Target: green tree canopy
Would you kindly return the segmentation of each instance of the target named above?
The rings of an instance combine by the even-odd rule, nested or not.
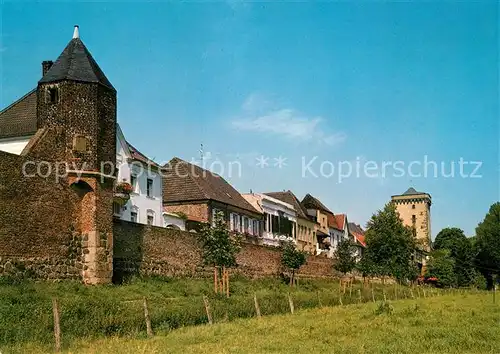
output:
[[[455,286],[457,283],[457,276],[455,272],[455,259],[451,255],[450,250],[446,249],[440,249],[432,252],[426,269],[426,276],[431,277],[437,277],[437,283],[439,286],[446,287]]]
[[[224,213],[219,211],[214,216],[213,225],[206,224],[198,235],[199,242],[201,243],[202,249],[202,257],[206,265],[231,267],[237,265],[236,260],[236,256],[240,249],[240,239],[231,236],[227,228],[227,224],[224,218]]]
[[[434,244],[434,250],[449,250],[449,256],[454,259],[454,272],[456,276],[457,285],[462,286],[469,286],[474,280],[475,275],[474,270],[474,255],[471,242],[467,238],[462,230],[458,228],[444,228],[437,234]]]
[[[490,207],[489,211],[482,222],[476,227],[476,265],[478,266],[478,270],[486,277],[488,288],[491,289],[493,285],[493,275],[500,275],[500,202],[496,202]]]
[[[416,266],[413,260],[413,256],[416,248],[416,241],[410,228],[403,225],[403,223],[393,203],[387,203],[384,208],[373,215],[368,223],[368,228],[365,235],[366,245],[365,255],[367,264],[375,265],[376,272],[380,275],[391,275],[400,280],[413,279],[416,275]]]
[[[353,245],[352,245],[350,240],[344,238],[338,245],[336,251],[334,252],[335,262],[333,268],[345,274],[353,270],[356,264],[356,259],[354,255]]]
[[[283,241],[281,244],[281,252],[282,250],[281,259],[282,265],[287,268],[291,270],[292,274],[290,278],[290,287],[294,282],[295,274],[306,261],[306,253],[297,249],[294,243],[290,241]]]

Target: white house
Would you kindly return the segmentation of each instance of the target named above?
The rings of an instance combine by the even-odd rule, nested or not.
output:
[[[258,193],[241,194],[242,196],[260,212],[264,214],[262,238],[263,244],[273,246],[279,246],[281,240],[285,240],[297,242],[296,231],[297,219],[297,215],[294,207],[290,204],[264,194]]]
[[[160,166],[141,153],[127,142],[118,124],[117,127],[116,153],[117,183],[123,182],[128,183],[132,186],[132,190],[129,201],[121,207],[118,203],[114,203],[114,215],[122,220],[162,227],[164,226],[162,199],[162,181],[160,171]]]
[[[332,258],[339,244],[343,240],[349,240],[350,238],[347,217],[345,214],[328,214],[328,220],[329,242],[330,246],[327,250],[321,249],[323,250],[318,249],[318,253],[326,253],[328,257]]]

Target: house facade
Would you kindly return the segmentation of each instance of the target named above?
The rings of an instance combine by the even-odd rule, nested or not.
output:
[[[327,253],[329,257],[333,257],[335,251],[340,243],[344,240],[349,240],[353,241],[349,234],[349,230],[348,226],[347,217],[345,214],[329,214],[328,217],[329,230],[330,240],[330,247]]]
[[[307,194],[301,202],[302,206],[306,209],[307,213],[315,223],[316,242],[315,245],[315,254],[319,255],[322,254],[329,254],[329,250],[331,245],[330,228],[328,222],[328,217],[333,214],[327,207],[316,198],[309,194]]]
[[[160,227],[164,227],[162,197],[162,182],[160,170],[160,166],[148,158],[127,142],[119,126],[117,126],[116,143],[116,153],[117,183],[128,183],[133,188],[130,194],[130,198],[124,205],[115,201],[113,205],[113,212],[114,216],[123,220]]]
[[[354,241],[353,246],[354,244],[355,251],[354,249],[355,256],[357,261],[360,261],[364,253],[364,251],[366,247],[365,235],[365,231],[362,229],[360,225],[351,222],[351,223],[348,224],[349,230],[351,237]]]
[[[259,237],[261,233],[261,221],[264,215],[251,205],[222,177],[217,174],[175,157],[163,167],[163,208],[164,212],[184,215],[186,219],[186,230],[191,231],[196,231],[202,223],[212,223],[216,212],[222,211],[228,224],[229,230],[253,237]]]
[[[241,195],[256,209],[263,214],[263,224],[261,236],[262,238],[262,244],[272,246],[279,246],[281,241],[290,241],[296,243],[297,241],[297,218],[295,209],[291,204],[284,202],[278,199],[262,193],[250,193]]]
[[[295,211],[297,223],[296,230],[296,243],[298,249],[314,255],[316,251],[316,230],[317,224],[313,221],[312,217],[308,215],[307,211],[292,191],[288,190],[289,191],[264,193],[267,195],[292,205]]]

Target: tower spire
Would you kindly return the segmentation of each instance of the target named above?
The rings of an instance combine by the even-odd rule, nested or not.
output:
[[[79,27],[80,26],[76,25],[74,27],[73,39],[75,39],[80,38],[79,33]]]

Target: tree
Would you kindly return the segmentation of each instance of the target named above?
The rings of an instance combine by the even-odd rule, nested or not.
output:
[[[216,292],[219,287],[218,280],[219,279],[223,280],[223,268],[237,266],[236,257],[241,248],[241,239],[230,234],[227,228],[227,224],[224,217],[224,213],[220,211],[217,211],[214,216],[213,225],[208,224],[204,225],[202,231],[197,235],[202,247],[202,257],[205,265],[214,266],[214,288]],[[224,288],[224,282],[221,287]]]
[[[496,202],[490,207],[489,211],[482,222],[476,227],[476,265],[478,269],[486,278],[488,290],[493,288],[493,283],[494,275],[500,275],[500,202]]]
[[[290,282],[290,286],[293,286],[295,279],[295,274],[301,266],[305,264],[306,260],[306,253],[302,251],[296,249],[295,244],[290,241],[282,241],[281,244],[281,249],[282,253],[281,258],[282,265],[289,269],[291,272]]]
[[[454,258],[451,255],[450,250],[446,249],[440,249],[432,252],[430,256],[430,259],[427,265],[426,274],[427,277],[433,277],[437,278],[437,285],[442,287],[446,287],[455,286],[457,283],[457,276],[455,272],[455,267],[456,263]]]
[[[474,256],[471,242],[467,238],[462,230],[458,228],[444,228],[437,234],[434,244],[434,250],[449,250],[449,255],[454,261],[454,272],[456,276],[456,284],[459,286],[469,286],[474,280]]]
[[[353,270],[356,264],[356,259],[353,253],[353,247],[349,239],[343,239],[338,245],[336,250],[334,254],[336,260],[333,267],[344,274]]]
[[[386,276],[387,275],[394,276],[399,280],[413,279],[416,275],[416,265],[413,260],[413,256],[415,252],[416,242],[411,229],[403,225],[395,206],[393,203],[387,203],[384,208],[372,216],[368,223],[368,227],[365,236],[367,246],[365,251],[366,263],[376,265],[376,271],[378,275]]]

